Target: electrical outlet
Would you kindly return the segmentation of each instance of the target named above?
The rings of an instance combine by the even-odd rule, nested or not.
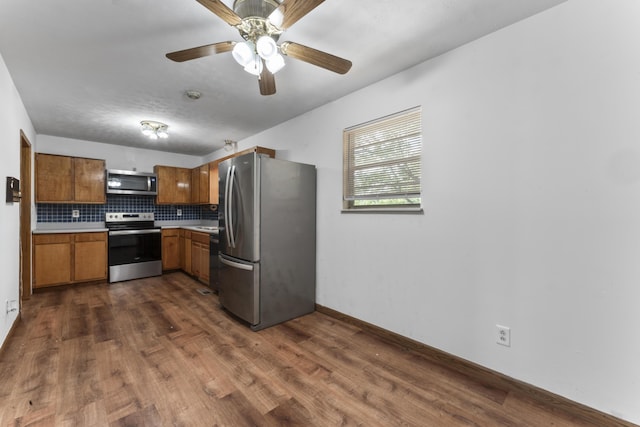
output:
[[[178,216],[182,216],[182,209],[177,209],[176,211],[176,215]]]
[[[78,218],[80,217],[80,213],[79,210],[72,210],[72,218]]]
[[[18,307],[17,300],[10,300],[12,301],[7,300],[6,303],[6,313],[8,313],[13,312],[18,310]]]
[[[510,329],[509,327],[496,324],[496,343],[505,346],[510,347]]]

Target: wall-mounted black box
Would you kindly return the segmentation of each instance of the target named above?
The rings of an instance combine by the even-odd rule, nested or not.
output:
[[[21,197],[20,188],[20,181],[16,178],[11,177],[7,177],[6,184],[6,202],[8,203],[19,202]]]

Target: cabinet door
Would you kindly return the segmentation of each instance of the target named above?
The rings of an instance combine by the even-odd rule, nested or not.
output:
[[[191,170],[186,168],[180,168],[165,166],[155,166],[154,170],[158,178],[158,192],[156,200],[157,204],[189,204],[191,201]]]
[[[81,203],[106,203],[105,186],[105,161],[103,160],[80,158],[73,158],[74,172],[74,201]]]
[[[199,277],[202,282],[209,284],[209,279],[210,273],[209,275],[210,258],[209,260],[210,253],[208,245],[202,245],[201,249],[200,268],[200,273]]]
[[[71,263],[72,243],[70,234],[54,234],[50,235],[33,235],[33,286],[36,288],[66,284],[72,282],[71,271]]]
[[[210,187],[209,178],[209,165],[205,164],[198,168],[199,172],[198,176],[199,184],[199,194],[198,203],[203,204],[210,204],[209,197],[209,185]]]
[[[107,278],[107,233],[79,233],[74,235],[74,274],[73,281],[77,282],[97,280],[102,280]]]
[[[189,274],[192,274],[192,247],[191,232],[186,230],[184,234],[183,247],[183,255],[184,255],[183,259],[184,263],[183,266],[183,270]]]
[[[157,196],[156,200],[158,204],[168,204],[173,203],[176,198],[175,191],[175,168],[164,166],[155,166],[154,171],[157,176]]]
[[[162,230],[162,264],[163,270],[172,270],[180,268],[180,250],[179,246],[180,242],[179,231],[178,229],[169,229],[167,230]]]
[[[205,233],[198,233],[194,232],[192,235],[192,274],[203,282],[208,283],[209,275],[209,234]]]
[[[35,202],[73,202],[73,186],[72,182],[73,168],[72,157],[35,153]]]
[[[199,167],[191,169],[191,203],[196,204],[200,204],[200,188],[199,171]]]
[[[192,260],[192,267],[191,272],[194,276],[199,277],[200,271],[200,260],[201,254],[200,245],[196,242],[192,242],[192,248],[191,252]]]
[[[191,201],[191,170],[186,168],[176,168],[176,178],[177,198],[176,203],[181,204],[189,204]]]
[[[215,204],[215,205],[219,204],[219,185],[218,162],[214,161],[209,163],[209,204]]]

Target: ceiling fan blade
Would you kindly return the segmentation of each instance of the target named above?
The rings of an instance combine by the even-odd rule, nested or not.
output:
[[[283,16],[282,23],[277,26],[281,29],[287,29],[323,2],[325,0],[284,0],[276,10],[281,12]]]
[[[352,65],[351,61],[296,43],[286,41],[280,46],[283,54],[297,59],[326,69],[340,74],[344,74],[348,72]]]
[[[276,93],[275,80],[274,75],[267,69],[264,59],[263,62],[263,68],[259,78],[259,86],[261,95],[271,95]]]
[[[196,0],[201,4],[219,17],[230,25],[235,26],[241,23],[241,18],[231,9],[227,6],[220,0]]]
[[[177,51],[166,54],[167,58],[177,62],[182,62],[215,54],[228,52],[232,50],[236,42],[228,41],[213,44]]]

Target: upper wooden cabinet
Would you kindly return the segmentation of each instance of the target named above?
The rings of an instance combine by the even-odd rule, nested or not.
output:
[[[37,153],[35,153],[35,202],[40,203],[106,203],[105,186],[105,161],[101,160]]]
[[[227,159],[250,153],[266,154],[270,157],[275,157],[275,150],[256,146],[191,169],[168,166],[155,166],[153,171],[157,174],[158,182],[158,192],[156,200],[156,204],[198,204],[215,205],[219,203],[218,172],[218,164]]]
[[[157,175],[158,195],[157,193],[156,204],[187,204],[191,203],[191,170],[187,168],[180,168],[168,166],[155,166],[154,171]]]
[[[209,200],[208,204],[219,204],[219,181],[218,164],[223,161],[228,159],[250,153],[267,154],[270,158],[275,158],[275,150],[257,146],[253,147],[211,162],[208,164],[209,180]]]
[[[194,204],[210,204],[209,195],[209,165],[205,164],[191,170],[191,202]]]

